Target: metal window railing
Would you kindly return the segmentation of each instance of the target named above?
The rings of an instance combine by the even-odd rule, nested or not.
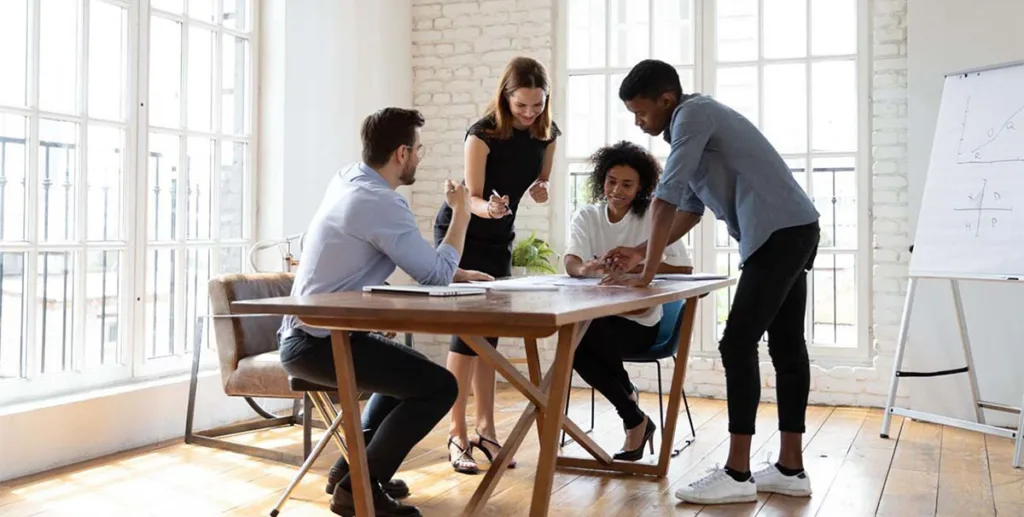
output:
[[[831,343],[842,347],[843,335],[855,336],[848,328],[844,334],[844,328],[856,326],[854,322],[845,322],[840,313],[843,299],[840,273],[850,268],[840,266],[834,257],[830,263],[815,265],[809,280],[811,336],[828,341],[827,335],[831,333]],[[831,174],[831,191],[826,193],[827,206],[812,192],[812,199],[823,213],[821,249],[836,248],[839,243],[839,233],[845,230],[856,231],[856,213],[852,214],[852,223],[844,224],[842,210],[844,204],[850,204],[852,210],[856,199],[856,190],[844,192],[835,177],[839,174],[856,172],[854,167],[815,167],[811,169],[811,174]],[[573,214],[583,204],[589,201],[591,171],[574,171],[569,173],[569,215]],[[719,294],[720,301],[716,304],[716,323],[720,332],[734,294],[734,287]],[[723,250],[716,246],[716,254],[724,254],[724,266],[730,274],[736,274],[738,258],[727,244]],[[814,288],[815,282],[831,282],[831,288],[828,293],[820,293]],[[790,170],[795,174],[807,173],[807,168],[797,167]],[[730,237],[727,242],[736,245]],[[823,295],[831,298],[822,300]],[[718,268],[717,260],[713,267]],[[819,305],[826,306],[820,310]],[[854,262],[854,268],[859,266]]]
[[[52,334],[60,333],[60,368],[65,370],[70,366],[72,335],[75,323],[70,306],[74,301],[74,261],[72,251],[48,252],[39,252],[41,282],[39,293],[40,347],[40,371],[56,368],[53,355],[47,353],[49,347],[55,346]],[[40,239],[46,240],[52,237],[69,241],[73,236],[74,229],[72,216],[74,197],[77,143],[39,141],[42,162],[39,194],[41,203]],[[167,167],[165,158],[160,152],[150,152],[155,178],[153,187],[154,233],[166,228],[172,240],[176,238],[179,215],[177,186],[178,178],[173,176],[165,187],[160,183],[166,174],[176,175],[178,167]],[[117,311],[111,307],[111,299],[116,300],[122,283],[110,269],[117,264],[116,252],[100,251],[98,261],[100,297],[97,301],[100,339],[99,360],[104,365],[108,359],[108,327],[117,324]],[[6,217],[11,209],[12,182],[20,182],[20,192],[27,192],[28,175],[12,178],[7,172],[11,147],[18,146],[28,153],[28,139],[0,136],[0,243],[5,239]],[[188,176],[185,203],[186,221],[196,236],[200,236],[200,225],[212,223],[203,219],[202,206],[208,195],[202,186],[193,184]],[[98,214],[102,227],[99,237],[104,243],[111,238],[111,224],[121,224],[112,210],[112,185],[105,184],[97,187],[101,190],[101,210]],[[0,281],[24,276],[26,253],[0,253]],[[186,310],[194,311],[202,305],[199,277],[204,274],[196,264],[190,271],[189,297],[194,298],[186,301]],[[157,282],[163,269],[158,251],[150,251],[157,255],[153,257],[152,284],[154,305],[162,294]],[[171,253],[166,294],[173,300],[176,295],[176,256]],[[174,343],[174,307],[163,321],[168,323],[168,343]],[[4,316],[5,306],[10,300],[0,288],[0,322]],[[58,304],[61,316],[59,324],[52,320],[55,316],[50,309],[52,304]],[[24,286],[19,290],[23,308],[34,301],[24,299]],[[15,345],[24,351],[23,328]],[[64,210],[52,210],[63,202]],[[36,236],[26,236],[25,240],[32,242]],[[160,211],[162,207],[168,212],[167,218]],[[156,339],[151,352],[156,355]],[[122,150],[115,148],[112,153],[121,154]],[[204,273],[209,275],[209,260]],[[158,319],[154,318],[154,332]],[[5,341],[0,347],[11,345]]]

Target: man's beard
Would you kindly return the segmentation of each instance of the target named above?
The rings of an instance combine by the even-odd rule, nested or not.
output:
[[[414,184],[415,180],[416,166],[411,164],[405,168],[404,167],[399,177],[401,184],[407,186]]]

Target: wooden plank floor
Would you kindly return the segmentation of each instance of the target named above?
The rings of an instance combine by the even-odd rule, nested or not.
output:
[[[567,516],[716,516],[863,515],[1024,516],[1024,470],[1011,468],[1012,441],[896,417],[888,441],[878,436],[882,415],[877,409],[816,407],[808,408],[805,456],[815,495],[807,499],[762,495],[756,503],[711,507],[677,504],[674,489],[724,461],[728,453],[727,418],[724,401],[689,399],[698,439],[671,462],[668,476],[663,479],[602,474],[559,469],[555,478],[550,515]],[[93,515],[116,516],[266,516],[297,468],[212,449],[173,443],[152,446],[17,480],[0,483],[0,516],[41,517]],[[455,474],[446,461],[447,418],[410,453],[399,475],[413,488],[409,500],[429,516],[458,515],[482,477]],[[530,433],[517,455],[520,468],[508,470],[485,511],[485,516],[517,516],[527,514],[538,451],[536,433]],[[322,491],[326,473],[337,453],[331,444],[312,472],[308,474],[282,512],[283,517],[330,517],[329,496]],[[753,445],[755,464],[778,454],[776,407],[762,403]],[[617,450],[622,440],[621,426],[609,403],[597,396],[595,438],[609,450]],[[234,437],[240,442],[295,451],[301,448],[301,430],[295,426]],[[500,389],[497,397],[499,436],[508,435],[526,400],[511,389]],[[589,390],[575,390],[569,414],[585,428],[589,423]],[[657,396],[644,393],[641,403],[649,415],[657,418]],[[690,430],[683,414],[680,421],[680,442]],[[575,456],[586,454],[572,443],[564,451]],[[481,453],[476,460],[487,466]]]

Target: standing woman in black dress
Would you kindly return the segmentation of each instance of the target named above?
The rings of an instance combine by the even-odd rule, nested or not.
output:
[[[528,192],[535,202],[544,203],[548,198],[548,185],[555,149],[555,139],[561,133],[551,118],[549,77],[544,66],[533,58],[517,57],[508,63],[485,115],[468,129],[464,144],[465,182],[470,194],[472,216],[459,269],[480,271],[496,278],[511,277],[515,217],[521,198]],[[449,444],[449,459],[457,472],[476,473],[479,469],[472,455],[472,448],[480,449],[489,461],[496,458],[501,446],[497,440],[494,419],[495,370],[477,359],[475,352],[457,337],[453,335],[446,366],[458,379],[459,395],[452,409]],[[451,208],[442,204],[434,225],[435,240],[445,236],[451,218]],[[476,411],[475,436],[471,440],[467,433],[466,410],[470,383],[473,389]],[[497,346],[498,338],[487,338],[491,346]]]

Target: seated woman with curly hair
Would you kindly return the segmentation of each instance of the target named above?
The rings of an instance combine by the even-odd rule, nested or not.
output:
[[[600,149],[592,155],[591,204],[579,209],[573,219],[568,247],[564,258],[565,272],[574,277],[600,277],[606,274],[603,256],[618,246],[636,246],[647,239],[651,223],[648,208],[661,171],[659,163],[649,152],[635,144],[623,141]],[[662,312],[659,307],[594,320],[580,342],[574,360],[574,368],[582,378],[610,401],[623,421],[626,437],[622,449],[614,456],[616,460],[635,461],[642,459],[644,446],[650,443],[653,454],[653,437],[656,426],[637,404],[637,391],[623,365],[623,357],[644,351],[655,344]],[[658,273],[692,273],[692,261],[680,239],[666,248]]]

